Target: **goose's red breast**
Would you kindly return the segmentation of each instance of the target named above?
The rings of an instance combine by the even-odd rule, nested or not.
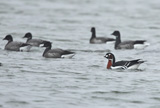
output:
[[[108,60],[107,69],[111,69],[110,68],[112,65],[112,61],[110,60]]]

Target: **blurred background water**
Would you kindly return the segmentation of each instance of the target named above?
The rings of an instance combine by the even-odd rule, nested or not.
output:
[[[0,62],[4,64],[0,68],[0,108],[58,108],[138,108],[160,108],[160,72],[159,64],[160,60],[159,56],[160,52],[160,13],[160,0],[99,0],[13,0],[0,0]],[[25,42],[26,40],[22,38],[26,32],[31,32],[34,38],[44,39],[52,42],[52,47],[55,48],[69,49],[75,51],[76,55],[71,59],[47,59],[42,57],[43,48],[38,48],[29,52],[17,52],[5,51],[4,47],[7,42],[2,40],[7,34],[13,35],[14,40]],[[114,50],[114,43],[107,44],[93,45],[89,44],[89,40],[91,35],[90,28],[94,26],[97,31],[97,36],[101,36],[114,37],[110,35],[114,30],[120,30],[122,40],[127,40],[146,39],[151,45],[143,50]],[[115,54],[117,60],[127,59],[127,60],[140,58],[147,61],[139,67],[141,69],[137,71],[129,70],[124,71],[110,70],[106,69],[107,60],[103,56],[109,51]]]

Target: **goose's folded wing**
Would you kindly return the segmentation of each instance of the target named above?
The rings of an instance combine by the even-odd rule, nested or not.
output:
[[[47,54],[44,54],[48,57],[53,58],[60,58],[62,54],[63,50],[58,48],[56,49],[52,49],[45,53]]]
[[[46,57],[53,58],[60,58],[61,56],[61,54],[60,53],[48,51],[46,54]]]
[[[112,66],[115,66],[113,67],[118,66],[125,66],[126,63],[128,63],[128,61],[117,61],[119,62],[115,62]]]
[[[22,47],[24,43],[20,42],[10,42],[10,43],[6,45],[6,49],[13,50],[17,50],[18,51],[20,47]]]
[[[121,42],[118,46],[118,48],[123,49],[130,49],[134,48],[134,41],[123,41],[125,42]]]
[[[27,43],[33,46],[38,46],[43,43],[43,40],[39,39],[32,39],[27,42]]]

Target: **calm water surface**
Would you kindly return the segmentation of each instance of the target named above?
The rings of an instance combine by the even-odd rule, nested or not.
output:
[[[146,0],[98,0],[33,0],[1,0],[0,3],[0,60],[3,64],[0,68],[0,108],[80,108],[160,108],[160,69],[159,65],[160,59],[159,55],[160,53],[160,11],[159,0],[146,1]],[[12,52],[3,50],[5,45],[8,42],[1,40],[8,34],[12,34],[15,40],[25,42],[26,40],[22,38],[26,32],[31,32],[35,38],[50,40],[53,44],[53,48],[71,49],[77,53],[72,59],[48,59],[42,57],[43,48],[38,48],[34,49],[30,52]],[[114,50],[114,44],[93,45],[89,44],[89,39],[91,35],[90,30],[92,26],[96,27],[98,36],[105,36],[112,37],[110,34],[115,30],[120,30],[122,35],[122,40],[142,39],[146,39],[151,45],[144,50]],[[129,70],[124,71],[110,70],[105,69],[107,61],[103,56],[109,51],[114,53],[117,60],[141,58],[147,62],[139,66],[140,70],[133,71]]]

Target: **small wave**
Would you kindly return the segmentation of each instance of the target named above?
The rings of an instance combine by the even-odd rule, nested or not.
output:
[[[7,103],[12,104],[30,104],[28,102],[24,101],[12,100],[13,101],[8,101],[5,103],[9,104]]]
[[[155,30],[159,29],[158,30],[160,29],[159,27],[155,27],[151,26],[153,27],[147,27],[150,29],[157,29]]]
[[[111,93],[118,94],[129,94],[134,92],[121,91],[111,91]]]
[[[153,97],[150,99],[153,99],[159,101],[160,101],[160,97]]]
[[[141,101],[133,100],[134,101],[130,101],[128,102],[135,103],[139,103],[137,104],[143,103],[145,102]]]
[[[66,42],[72,42],[72,40],[64,39],[55,39],[55,41],[59,41]]]
[[[72,51],[83,52],[103,52],[101,53],[106,52],[110,52],[110,50],[109,49],[105,50],[80,50],[70,49],[68,49]]]

